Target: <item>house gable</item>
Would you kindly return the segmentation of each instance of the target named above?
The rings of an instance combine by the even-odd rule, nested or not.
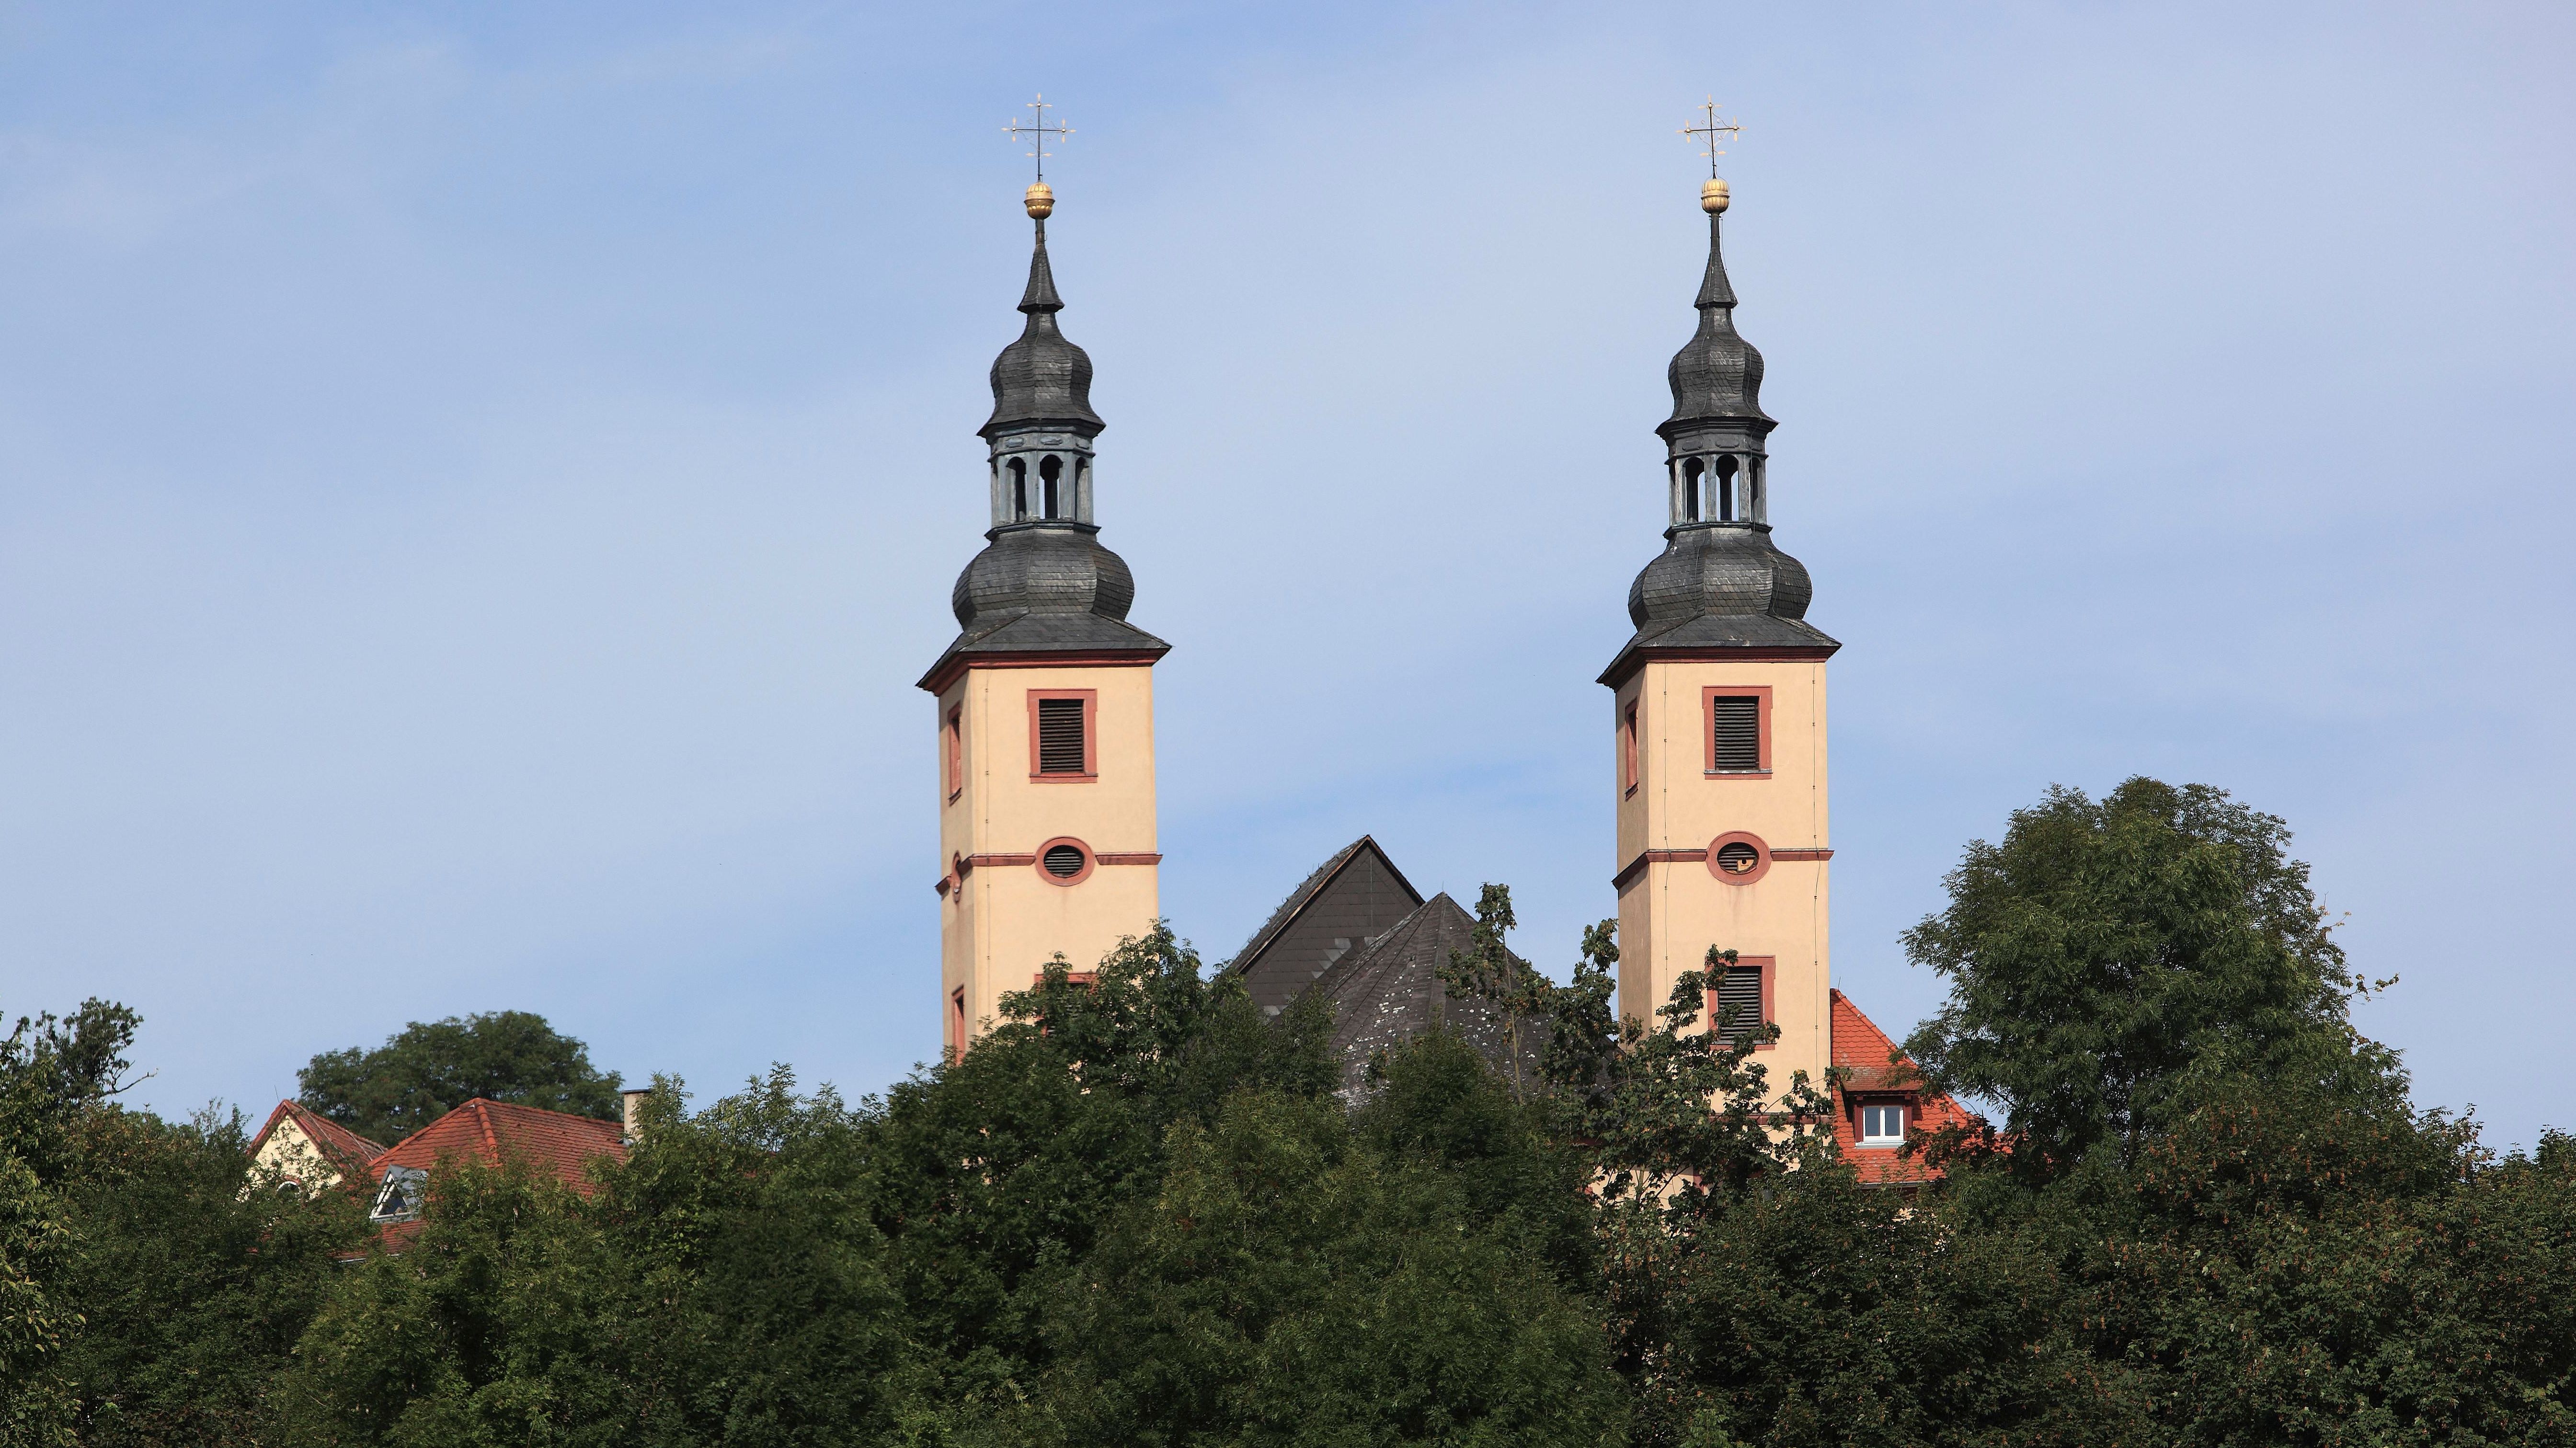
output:
[[[1923,1085],[1913,1062],[1898,1051],[1890,1038],[1838,989],[1831,990],[1831,1060],[1843,1078],[1834,1088],[1834,1132],[1844,1160],[1853,1166],[1863,1184],[1916,1187],[1938,1178],[1940,1172],[1896,1146],[1862,1145],[1863,1112],[1870,1105],[1903,1106],[1907,1138],[1957,1125],[1977,1125],[1982,1120],[1947,1096]]]
[[[274,1172],[281,1182],[307,1193],[326,1190],[346,1180],[369,1181],[369,1165],[385,1148],[291,1100],[280,1102],[246,1149],[255,1172]]]

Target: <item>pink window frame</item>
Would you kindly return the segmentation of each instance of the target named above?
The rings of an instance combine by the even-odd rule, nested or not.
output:
[[[1737,968],[1753,967],[1759,970],[1760,1018],[1756,1025],[1774,1024],[1774,984],[1776,957],[1762,956],[1740,956],[1732,965]],[[1711,986],[1705,989],[1705,1017],[1707,1030],[1713,1034],[1718,1028],[1719,1002],[1718,988]],[[1779,1043],[1775,1040],[1756,1043],[1756,1051],[1774,1049]]]
[[[1623,797],[1634,796],[1641,782],[1638,755],[1638,701],[1632,699],[1625,704],[1620,719]]]
[[[1060,887],[1072,887],[1088,879],[1099,864],[1098,856],[1085,842],[1077,838],[1060,836],[1049,839],[1040,845],[1031,857],[1031,862],[1043,880]],[[1080,852],[1083,862],[1081,867],[1074,875],[1059,877],[1046,868],[1045,859],[1048,853],[1059,846],[1069,846]]]
[[[1716,837],[1701,855],[1711,875],[1723,883],[1735,886],[1750,886],[1767,874],[1774,856],[1765,841],[1750,832],[1732,831]],[[1732,843],[1743,843],[1752,847],[1756,855],[1755,868],[1740,874],[1729,872],[1721,866],[1719,853],[1722,848]]]
[[[1097,780],[1098,709],[1096,689],[1032,689],[1028,693],[1029,775],[1033,782],[1093,782]],[[1040,767],[1039,706],[1042,700],[1079,700],[1082,704],[1084,761],[1082,774],[1046,773]]]
[[[962,796],[963,777],[962,702],[948,708],[943,718],[942,733],[943,764],[947,799],[952,804]]]
[[[1701,736],[1705,777],[1712,779],[1756,779],[1769,777],[1772,771],[1772,686],[1742,685],[1738,686],[1707,686],[1703,688]],[[1754,771],[1719,770],[1715,759],[1714,700],[1719,697],[1740,697],[1751,696],[1757,698],[1757,767]]]

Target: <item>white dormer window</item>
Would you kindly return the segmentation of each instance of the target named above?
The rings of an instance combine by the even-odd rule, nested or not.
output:
[[[1898,1146],[1904,1143],[1906,1128],[1906,1109],[1903,1105],[1867,1105],[1862,1108],[1862,1123],[1860,1143],[1865,1146]]]
[[[369,1219],[378,1222],[396,1222],[414,1220],[420,1215],[425,1194],[427,1173],[424,1169],[393,1166],[386,1169]]]

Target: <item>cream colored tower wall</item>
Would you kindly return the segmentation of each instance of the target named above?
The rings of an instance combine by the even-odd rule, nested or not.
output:
[[[1145,934],[1159,914],[1151,666],[1126,664],[970,668],[939,696],[941,860],[943,865],[941,1010],[952,1014],[956,990],[965,990],[965,1022],[970,1039],[994,1020],[1002,994],[1025,989],[1059,951],[1078,971],[1092,968],[1123,937]],[[1092,691],[1093,779],[1038,778],[1034,770],[1031,695],[1048,691]],[[1036,863],[1040,848],[1058,838],[1079,841],[1095,862],[1075,884],[1059,883]],[[951,796],[947,735],[952,710],[958,719],[958,788]]]
[[[1801,1069],[1820,1087],[1830,1058],[1825,663],[1819,662],[1651,661],[1618,688],[1614,705],[1618,838],[1621,1012],[1651,1024],[1681,974],[1702,967],[1710,946],[1775,960],[1770,1005],[1782,1039],[1756,1057],[1777,1088]],[[1711,690],[1769,690],[1767,775],[1710,775],[1706,692]],[[1757,837],[1767,852],[1768,866],[1751,884],[1722,880],[1710,871],[1705,854],[1720,836],[1739,832]],[[1629,787],[1627,727],[1630,707],[1636,710],[1634,789]]]

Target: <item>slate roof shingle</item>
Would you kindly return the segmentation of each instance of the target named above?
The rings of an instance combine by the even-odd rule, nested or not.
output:
[[[1343,1064],[1342,1098],[1352,1102],[1365,1092],[1367,1064],[1376,1053],[1390,1050],[1435,1024],[1443,1024],[1466,1040],[1506,1079],[1511,1075],[1513,1053],[1508,1016],[1491,1002],[1452,997],[1438,973],[1453,953],[1471,948],[1476,920],[1444,892],[1419,906],[1376,940],[1334,962],[1311,987],[1335,1008],[1332,1048]],[[1524,1077],[1535,1080],[1541,1032],[1525,1028],[1519,1051]]]

